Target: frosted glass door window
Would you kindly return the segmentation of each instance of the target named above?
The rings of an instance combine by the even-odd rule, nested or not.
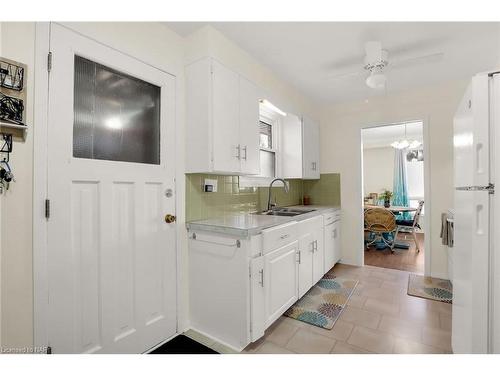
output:
[[[159,87],[89,60],[75,55],[74,94],[73,157],[82,158],[156,164],[160,164],[160,99],[161,91]]]

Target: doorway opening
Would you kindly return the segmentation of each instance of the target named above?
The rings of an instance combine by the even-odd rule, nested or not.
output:
[[[423,274],[425,269],[426,240],[425,225],[426,215],[425,178],[424,127],[423,121],[411,121],[362,129],[362,178],[364,229],[364,265],[395,269]]]

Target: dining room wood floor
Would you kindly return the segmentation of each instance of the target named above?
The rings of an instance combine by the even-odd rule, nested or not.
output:
[[[411,234],[401,233],[398,236],[398,241],[409,243],[410,247],[408,250],[398,249],[396,247],[393,255],[389,248],[382,250],[378,250],[372,247],[365,251],[364,259],[365,265],[394,269],[416,273],[423,274],[424,272],[424,233],[417,233],[417,238],[420,248],[420,252],[416,252],[416,247]]]

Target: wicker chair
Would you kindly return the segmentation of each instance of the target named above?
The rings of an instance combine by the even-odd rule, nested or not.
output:
[[[394,253],[394,248],[397,228],[395,215],[390,211],[381,207],[379,208],[371,208],[364,211],[364,222],[365,230],[374,234],[374,238],[369,240],[369,241],[366,245],[366,251],[368,247],[378,241],[382,241],[386,246],[390,248],[392,253]],[[392,234],[392,240],[387,239],[383,234]]]

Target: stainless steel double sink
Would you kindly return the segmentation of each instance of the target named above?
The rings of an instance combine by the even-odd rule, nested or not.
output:
[[[257,213],[259,215],[281,216],[287,216],[289,217],[296,216],[307,213],[315,211],[314,209],[304,210],[300,209],[288,208],[276,208],[274,209],[269,211],[265,211]]]

